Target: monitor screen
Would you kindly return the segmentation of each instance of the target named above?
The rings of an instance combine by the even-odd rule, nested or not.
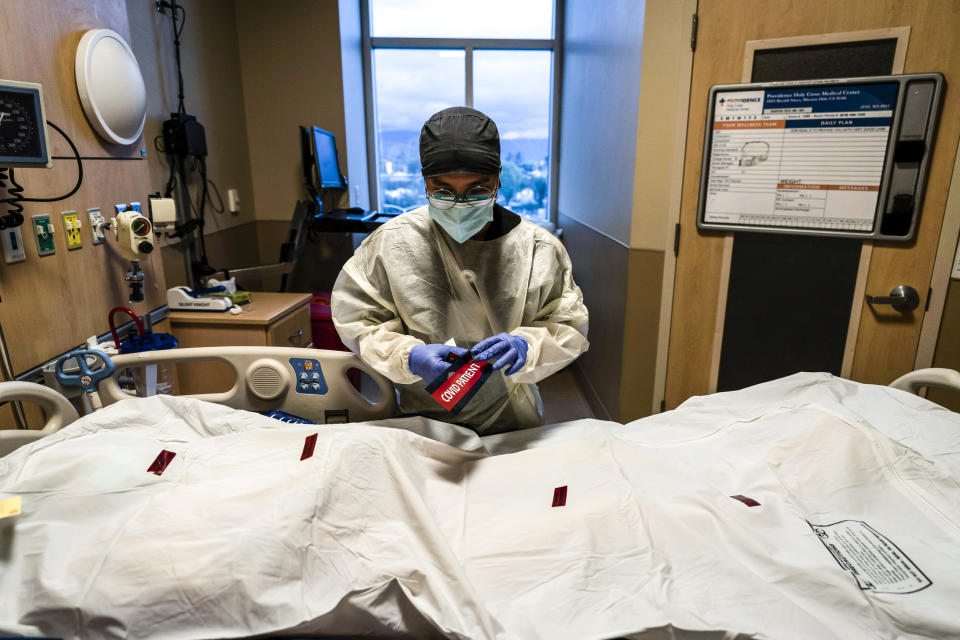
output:
[[[320,188],[345,188],[338,161],[335,139],[334,134],[316,127],[312,127],[313,151]]]

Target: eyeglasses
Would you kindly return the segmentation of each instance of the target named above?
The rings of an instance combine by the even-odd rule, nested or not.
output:
[[[490,200],[496,197],[496,190],[483,186],[478,186],[471,188],[466,194],[456,194],[448,190],[440,189],[426,193],[431,198],[433,206],[439,209],[449,209],[459,202],[469,207],[474,207],[484,205]]]

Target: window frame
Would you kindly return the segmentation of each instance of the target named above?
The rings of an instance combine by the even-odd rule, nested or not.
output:
[[[531,50],[550,51],[552,55],[549,108],[549,179],[548,186],[547,219],[557,225],[557,209],[560,123],[562,88],[563,0],[553,0],[553,38],[544,39],[435,38],[389,37],[372,37],[369,0],[359,0],[360,8],[366,136],[369,200],[372,209],[381,210],[380,197],[379,149],[377,132],[376,101],[373,73],[373,49],[444,49],[463,50],[465,54],[465,106],[473,108],[473,51],[478,50]]]

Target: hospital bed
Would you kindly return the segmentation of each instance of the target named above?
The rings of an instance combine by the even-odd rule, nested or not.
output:
[[[677,409],[626,424],[581,420],[481,438],[464,428],[419,418],[397,418],[389,384],[348,354],[289,349],[196,349],[113,358],[117,369],[98,386],[105,408],[77,419],[71,404],[43,391],[0,385],[0,399],[29,398],[50,408],[44,432],[0,459],[0,500],[20,496],[23,513],[0,520],[0,634],[95,638],[325,636],[496,638],[960,638],[960,416],[913,394],[924,385],[960,389],[960,374],[945,370],[914,372],[887,387],[859,384],[824,374],[799,374],[742,390],[692,398]],[[174,359],[223,359],[238,376],[232,390],[215,396],[131,398],[118,386],[122,368]],[[306,359],[316,361],[330,394],[297,394]],[[352,367],[368,372],[382,397],[371,402],[344,375]],[[319,424],[284,423],[261,413],[276,408]]]

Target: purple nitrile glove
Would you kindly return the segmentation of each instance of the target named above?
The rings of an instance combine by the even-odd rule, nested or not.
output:
[[[416,345],[411,350],[408,358],[410,371],[415,375],[419,376],[428,383],[432,382],[450,367],[451,362],[446,359],[451,353],[458,357],[466,353],[468,349],[440,344]]]
[[[509,365],[513,365],[505,372],[505,375],[513,375],[525,365],[528,348],[528,343],[524,338],[505,333],[501,333],[480,342],[470,350],[475,360],[489,361],[496,359],[492,370],[498,370]]]

